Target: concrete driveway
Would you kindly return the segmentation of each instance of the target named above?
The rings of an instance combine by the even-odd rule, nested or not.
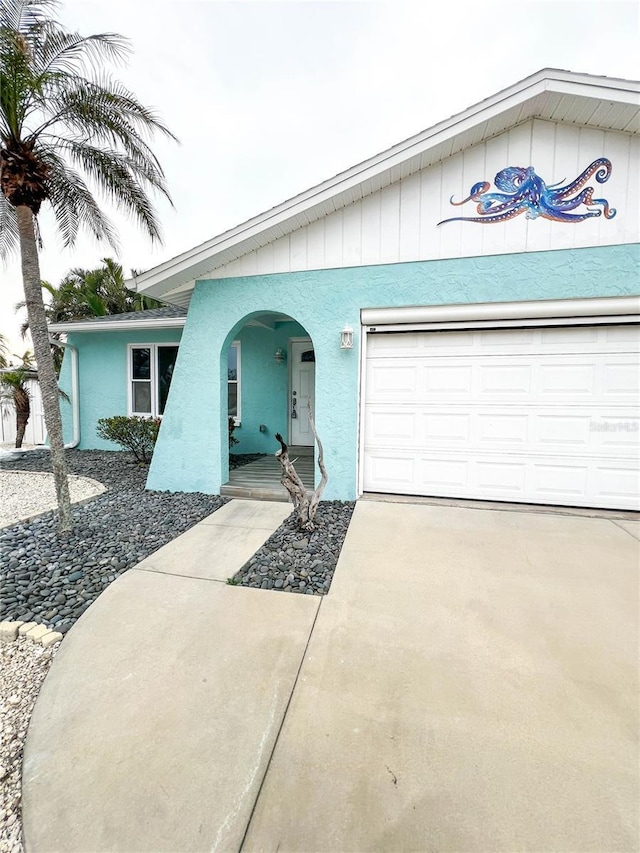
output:
[[[638,521],[369,502],[357,505],[330,593],[324,600],[229,587],[218,579],[134,570],[108,589],[65,640],[36,706],[25,759],[24,798],[27,852],[38,851],[440,851],[637,851],[640,843],[638,820]]]

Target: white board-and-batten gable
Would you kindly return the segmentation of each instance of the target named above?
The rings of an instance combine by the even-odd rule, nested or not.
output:
[[[210,279],[307,270],[570,248],[637,242],[640,238],[640,138],[538,120],[532,120],[481,144],[454,155],[377,191],[212,271]],[[468,196],[472,185],[484,180],[493,183],[496,173],[507,166],[533,166],[546,183],[568,183],[600,156],[612,160],[611,178],[601,188],[592,178],[589,183],[598,189],[593,197],[605,197],[617,213],[612,219],[599,216],[578,223],[552,221],[541,217],[530,219],[523,213],[506,222],[445,221],[452,217],[477,215],[473,200],[462,210],[449,204],[451,196],[458,201]]]
[[[357,181],[349,171],[137,278],[137,289],[176,304],[187,305],[196,280],[474,256],[632,243],[640,241],[640,84],[546,70],[500,94],[448,121],[399,145],[405,153],[392,149],[360,165]],[[495,193],[495,176],[507,167],[532,168],[546,186],[569,184],[602,157],[611,162],[610,176],[601,184],[595,179],[596,168],[580,188],[593,187],[594,205],[581,204],[570,213],[583,215],[589,209],[605,209],[594,201],[604,199],[616,214],[610,218],[602,215],[576,222],[527,217],[526,209],[506,221],[446,221],[461,217],[478,217],[476,199],[455,207],[451,202],[466,199],[475,185],[485,181]]]

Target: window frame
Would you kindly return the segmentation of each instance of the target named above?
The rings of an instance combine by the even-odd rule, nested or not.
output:
[[[233,416],[228,414],[228,417],[233,417],[236,427],[241,426],[241,391],[242,383],[241,376],[242,372],[241,361],[241,341],[235,339],[230,345],[227,355],[227,407],[228,405],[228,392],[230,383],[234,383],[237,387],[236,391],[237,407],[237,415]],[[236,372],[237,376],[236,380],[228,380],[228,355],[232,347],[237,350],[236,362],[237,366]]]
[[[145,343],[127,343],[127,410],[128,416],[151,418],[163,417],[159,412],[158,361],[158,347],[175,347],[179,350],[180,342],[168,341],[167,342]],[[133,410],[133,382],[149,382],[151,386],[151,413],[145,412],[137,412]],[[133,351],[137,349],[150,349],[150,380],[133,380]]]

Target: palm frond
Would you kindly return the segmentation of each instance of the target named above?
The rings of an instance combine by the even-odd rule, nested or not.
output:
[[[0,0],[0,171],[2,178],[0,209],[0,254],[6,254],[16,243],[14,236],[15,206],[27,205],[36,217],[43,202],[51,202],[65,246],[73,244],[80,229],[86,228],[96,237],[116,245],[113,227],[92,194],[94,189],[129,215],[155,240],[162,238],[156,213],[147,193],[154,190],[171,201],[162,167],[150,147],[150,138],[157,133],[178,141],[154,111],[140,103],[133,93],[103,70],[106,63],[122,62],[130,51],[128,40],[114,33],[105,32],[87,36],[65,31],[55,16],[59,0]]]
[[[71,79],[66,75],[56,79],[52,78],[46,92],[46,108],[49,118],[29,135],[34,139],[40,136],[44,130],[52,126],[61,125],[82,139],[98,144],[121,145],[129,152],[129,146],[142,149],[147,157],[152,154],[139,134],[144,133],[149,135],[157,131],[171,139],[178,141],[153,110],[142,105],[128,89],[104,71],[91,80],[76,76]]]
[[[83,37],[78,33],[70,33],[58,28],[50,28],[41,43],[34,63],[36,72],[43,81],[47,74],[53,72],[62,72],[77,75],[80,68],[88,70],[95,66],[100,67],[105,62],[123,62],[131,52],[129,40],[115,33],[101,33]]]
[[[0,0],[0,21],[5,25],[16,31],[28,33],[52,20],[59,5],[59,0]]]
[[[0,259],[6,259],[18,250],[19,240],[18,227],[15,208],[10,204],[4,196],[0,192]]]
[[[49,168],[49,176],[47,180],[47,197],[53,208],[59,232],[66,247],[74,244],[80,227],[84,227],[99,240],[107,240],[114,249],[118,250],[118,242],[112,224],[100,208],[82,177],[67,165],[61,157],[50,149],[41,149],[39,154],[43,162],[46,162]]]
[[[66,142],[61,140],[56,147],[69,155],[69,159],[74,165],[79,166],[105,198],[134,218],[147,232],[153,240],[161,240],[161,232],[154,208],[145,190],[145,184],[169,197],[164,178],[154,167],[152,163],[134,160],[127,156],[114,151],[106,151],[92,146]]]

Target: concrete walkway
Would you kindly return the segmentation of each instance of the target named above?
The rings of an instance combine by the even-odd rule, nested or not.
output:
[[[27,743],[24,777],[24,813],[28,851],[386,851],[634,851],[638,849],[638,522],[361,501],[357,506],[329,596],[321,599],[230,587],[192,572],[201,557],[181,563],[181,575],[150,566],[131,571],[108,589],[65,639],[36,706]]]

